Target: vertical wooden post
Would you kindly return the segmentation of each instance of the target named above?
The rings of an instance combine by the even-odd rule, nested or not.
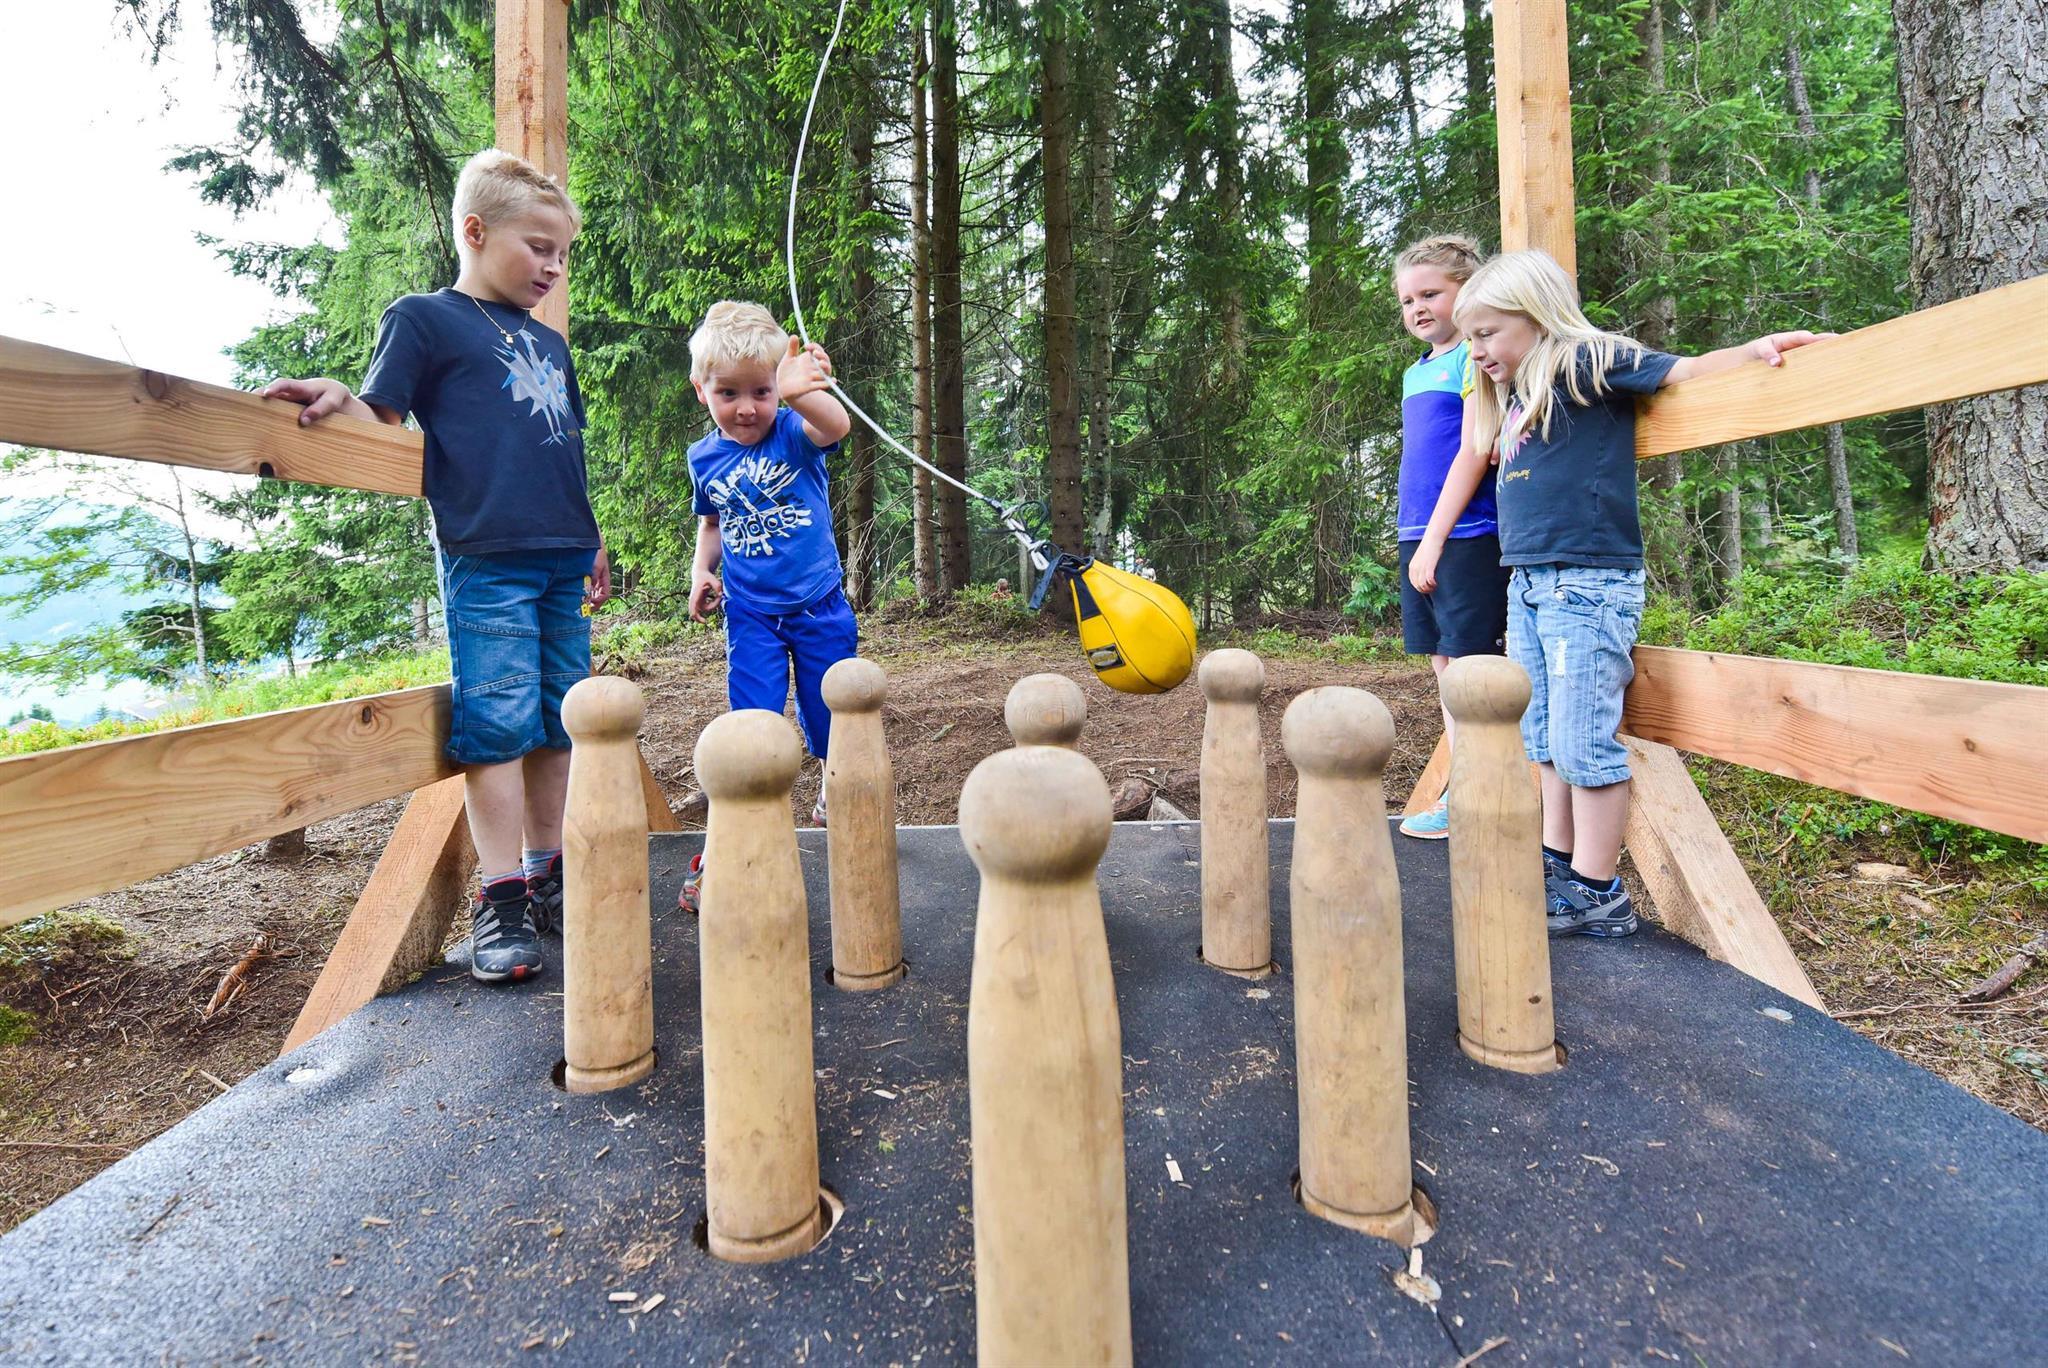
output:
[[[1454,660],[1442,677],[1442,695],[1458,727],[1449,791],[1451,901],[1460,1046],[1471,1059],[1505,1070],[1531,1074],[1555,1071],[1562,1062],[1556,1045],[1547,932],[1543,924],[1544,896],[1539,799],[1525,779],[1528,764],[1518,728],[1531,696],[1530,679],[1517,663],[1500,656],[1468,656]]]
[[[567,96],[568,0],[497,0],[495,18],[495,97],[497,145],[528,160],[567,187]],[[568,320],[567,280],[544,298],[533,313],[540,322],[566,335]]]
[[[636,1083],[650,1074],[655,1064],[646,812],[636,734],[645,712],[641,689],[620,678],[597,676],[578,682],[563,700],[563,722],[573,739],[563,834],[564,904],[564,1086],[572,1093],[598,1092]]]
[[[1283,714],[1282,745],[1299,774],[1296,835],[1290,882],[1294,953],[1301,1202],[1310,1214],[1409,1247],[1430,1238],[1430,1222],[1413,1201],[1409,1116],[1400,889],[1384,802],[1383,773],[1393,747],[1393,719],[1379,699],[1362,689],[1328,685],[1299,695]]]
[[[831,666],[822,682],[823,696],[833,715],[831,742],[824,768],[824,791],[831,811],[827,832],[833,985],[846,991],[863,992],[886,988],[904,976],[896,822],[896,792],[881,712],[888,688],[884,671],[871,661],[850,657]]]
[[[1570,276],[1576,277],[1570,88],[1566,0],[1494,0],[1494,18],[1502,251],[1540,249],[1552,255]]]
[[[1063,746],[1025,745],[982,760],[966,781],[960,800],[960,831],[981,878],[968,1014],[968,1043],[978,1360],[991,1368],[1038,1364],[1128,1365],[1132,1361],[1119,1019],[1095,870],[1112,830],[1109,791],[1095,765]]]
[[[1211,652],[1202,660],[1198,677],[1207,701],[1201,758],[1201,814],[1200,845],[1203,960],[1210,966],[1244,978],[1262,978],[1272,970],[1267,789],[1258,707],[1265,679],[1263,663],[1250,651],[1227,649]]]
[[[788,796],[803,754],[795,733],[782,716],[759,709],[722,714],[703,730],[695,751],[695,766],[709,800],[699,924],[702,1048],[704,1079],[706,1192],[709,1252],[730,1262],[769,1262],[804,1254],[822,1237],[806,897]]]

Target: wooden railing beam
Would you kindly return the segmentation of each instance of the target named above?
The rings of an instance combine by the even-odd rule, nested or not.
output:
[[[0,337],[0,441],[72,452],[223,471],[389,494],[419,496],[422,492],[423,447],[419,433],[338,415],[304,428],[297,422],[302,406],[12,338]]]
[[[429,785],[459,771],[444,755],[448,724],[447,685],[437,685],[0,759],[0,844],[15,858],[0,885],[0,926],[141,881],[277,834]]]
[[[2048,312],[2048,274],[1896,318],[1784,354],[1780,367],[1751,364],[1678,384],[1639,401],[1636,444],[1639,459],[1938,403],[2048,381],[2048,342],[2035,321]]]

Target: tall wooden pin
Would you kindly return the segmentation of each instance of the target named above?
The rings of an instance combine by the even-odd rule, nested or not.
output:
[[[1201,758],[1200,852],[1202,907],[1202,954],[1206,963],[1229,974],[1256,979],[1268,975],[1272,969],[1266,775],[1258,712],[1265,672],[1259,657],[1246,650],[1228,649],[1211,652],[1200,662],[1199,681],[1207,702]]]
[[[1433,1232],[1413,1203],[1409,1118],[1400,893],[1381,782],[1394,742],[1392,717],[1377,697],[1356,688],[1323,686],[1298,696],[1283,715],[1282,745],[1300,775],[1290,888],[1300,1133],[1301,1202],[1311,1213],[1337,1224],[1406,1245],[1420,1244]]]
[[[1065,676],[1048,672],[1023,677],[1008,692],[1004,710],[1005,722],[1016,746],[1051,745],[1072,748],[1076,745],[1086,720],[1086,702],[1080,687]]]
[[[1029,746],[993,754],[974,769],[962,792],[959,817],[963,838],[982,877],[967,1023],[979,1361],[990,1368],[1047,1363],[1129,1364],[1132,1359],[1118,1015],[1095,871],[1112,831],[1108,788],[1093,763],[1063,747]]]
[[[823,787],[831,816],[827,832],[834,986],[849,991],[873,991],[892,985],[904,976],[895,816],[895,785],[881,715],[888,684],[883,670],[872,662],[852,657],[832,665],[822,680],[823,698],[834,715]]]
[[[709,800],[699,921],[709,1251],[728,1262],[767,1262],[803,1254],[822,1236],[806,903],[789,798],[803,752],[794,731],[781,716],[760,709],[725,713],[704,729],[695,750],[695,768]]]
[[[1530,681],[1521,667],[1503,656],[1469,656],[1454,660],[1442,677],[1442,696],[1457,726],[1449,786],[1450,868],[1455,972],[1461,1049],[1475,1061],[1521,1073],[1548,1073],[1562,1066],[1556,1041],[1542,871],[1540,802],[1529,778],[1528,760],[1519,735],[1519,721],[1531,697]]]
[[[573,741],[564,819],[564,1086],[572,1093],[591,1093],[629,1085],[647,1077],[655,1065],[651,956],[651,914],[648,890],[648,825],[636,736],[645,712],[641,690],[628,680],[595,675],[575,684],[563,699],[562,719]]]

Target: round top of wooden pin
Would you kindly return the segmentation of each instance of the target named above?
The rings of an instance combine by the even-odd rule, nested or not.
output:
[[[581,742],[624,739],[636,735],[644,717],[644,696],[638,686],[623,678],[593,675],[581,680],[569,689],[562,702],[561,713],[563,724],[573,740]]]
[[[832,665],[823,677],[821,688],[824,701],[833,713],[878,711],[887,695],[887,678],[881,667],[874,662],[851,656]]]
[[[705,793],[715,799],[774,797],[788,794],[802,761],[802,747],[792,726],[779,714],[761,710],[739,710],[718,717],[702,731],[694,751],[694,766]]]
[[[970,855],[979,870],[1028,883],[1051,883],[1074,878],[1092,870],[1106,848],[1113,824],[1108,786],[1094,764],[1073,750],[1052,746],[1029,746],[995,753],[978,764],[967,779],[960,800],[959,825]]]
[[[1200,688],[1210,701],[1257,702],[1263,689],[1265,673],[1262,661],[1253,652],[1232,648],[1210,651],[1201,662],[1198,674]]]
[[[1019,680],[1008,693],[1004,711],[1005,723],[1016,745],[1046,745],[1072,747],[1078,740],[1086,718],[1086,701],[1079,686],[1065,676],[1052,673],[1038,673]]]
[[[1441,689],[1445,705],[1455,720],[1518,723],[1531,699],[1531,683],[1522,666],[1504,656],[1476,655],[1454,658],[1442,676]]]
[[[1288,758],[1301,772],[1318,775],[1360,777],[1382,773],[1391,755],[1394,731],[1392,717],[1380,699],[1365,690],[1343,686],[1324,686],[1303,693],[1290,704],[1283,715],[1281,739]]]

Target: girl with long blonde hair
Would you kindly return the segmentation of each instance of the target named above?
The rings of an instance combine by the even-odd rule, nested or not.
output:
[[[1417,589],[1430,588],[1446,537],[1492,460],[1498,462],[1496,498],[1502,563],[1509,569],[1506,650],[1529,674],[1533,696],[1520,724],[1525,747],[1541,774],[1548,927],[1551,935],[1626,936],[1639,925],[1615,870],[1628,803],[1628,756],[1617,735],[1644,599],[1644,571],[1635,474],[1636,399],[1671,384],[1756,361],[1779,366],[1782,352],[1820,340],[1808,331],[1778,333],[1689,359],[1655,351],[1589,323],[1570,279],[1547,253],[1525,251],[1498,255],[1474,272],[1457,296],[1453,317],[1470,346],[1476,381],[1465,414],[1466,438],[1408,570]]]

